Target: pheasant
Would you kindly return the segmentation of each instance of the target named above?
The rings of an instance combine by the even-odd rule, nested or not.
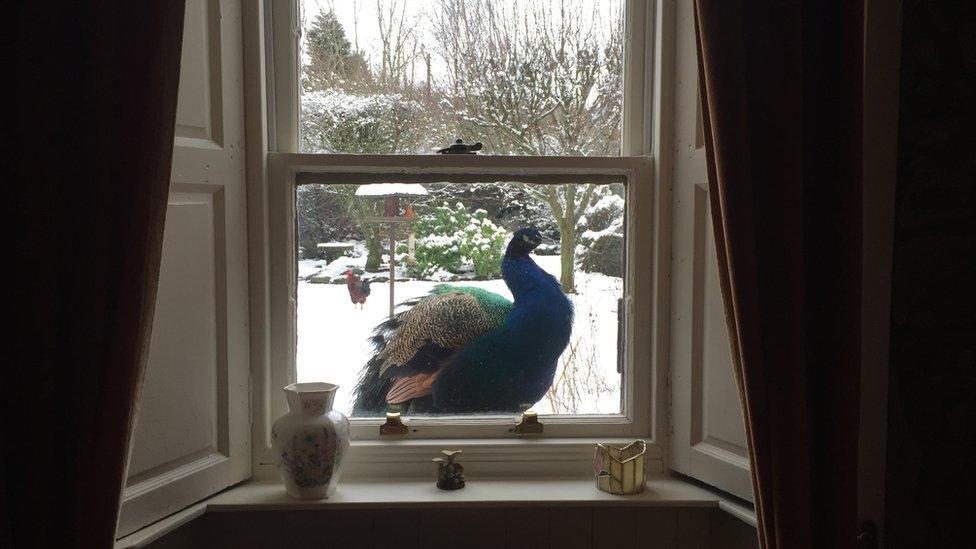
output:
[[[503,279],[514,297],[514,302],[481,288],[441,284],[435,287],[428,295],[404,302],[407,308],[376,327],[371,338],[375,351],[365,366],[356,389],[353,415],[376,415],[393,409],[411,413],[511,413],[526,409],[542,398],[552,383],[558,359],[568,345],[573,324],[573,307],[554,277],[542,270],[529,255],[543,240],[538,230],[522,228],[514,233],[502,262]]]
[[[371,292],[369,280],[362,279],[350,269],[344,273],[347,287],[350,297],[351,302],[355,305],[359,304],[361,309]]]

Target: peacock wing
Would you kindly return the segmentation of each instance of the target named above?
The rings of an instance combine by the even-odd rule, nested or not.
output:
[[[380,375],[400,377],[417,373],[436,371],[446,358],[498,324],[492,314],[480,305],[476,296],[464,292],[454,291],[423,298],[399,317],[396,329],[377,356],[381,363]]]

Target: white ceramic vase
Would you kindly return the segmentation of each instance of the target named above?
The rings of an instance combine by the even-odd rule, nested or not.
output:
[[[334,492],[340,476],[344,458],[349,446],[349,422],[345,415],[332,409],[334,399],[338,386],[330,383],[295,383],[284,388],[289,408],[288,413],[278,419],[272,427],[272,447],[278,460],[278,471],[289,495],[295,498],[305,500],[326,498]]]

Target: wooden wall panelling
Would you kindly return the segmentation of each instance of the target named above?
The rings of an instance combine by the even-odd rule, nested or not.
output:
[[[636,537],[638,541],[638,547],[650,549],[678,549],[678,525],[677,518],[678,510],[673,508],[660,507],[638,508]]]
[[[677,537],[677,546],[683,549],[708,549],[710,545],[709,535],[710,517],[713,510],[708,508],[679,508],[676,513]]]
[[[508,538],[506,519],[506,510],[501,508],[431,508],[419,510],[419,547],[462,547],[474,549],[497,549],[506,547]]]
[[[516,507],[505,509],[505,525],[508,536],[507,545],[508,549],[537,549],[548,547],[550,542],[550,509],[534,507]]]
[[[275,548],[409,549],[413,548],[520,549],[758,549],[755,529],[721,510],[711,507],[628,507],[623,499],[620,506],[584,507],[513,507],[447,508],[443,507],[376,509],[225,511],[209,512],[148,545],[151,549],[231,547],[240,549]]]
[[[636,524],[637,516],[636,509],[632,508],[599,507],[592,510],[592,537],[593,541],[592,548],[633,548],[637,546],[637,529]]]
[[[587,507],[555,507],[549,509],[549,546],[570,549],[587,549],[591,547],[592,531],[592,509]]]
[[[400,549],[415,549],[421,547],[419,537],[419,511],[415,509],[389,509],[373,511],[373,547],[377,549],[395,548]]]

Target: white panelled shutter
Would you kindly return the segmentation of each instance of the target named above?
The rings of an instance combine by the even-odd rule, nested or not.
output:
[[[243,71],[240,0],[187,0],[181,66],[172,175],[164,237],[159,285],[146,380],[142,391],[117,536],[121,537],[250,476],[248,307],[244,152]]]
[[[670,468],[742,498],[753,501],[743,415],[733,375],[710,216],[706,163],[699,108],[697,59],[692,0],[679,0],[676,6],[674,124],[674,151],[672,193],[673,206],[671,296],[671,339],[670,346],[672,406]]]

